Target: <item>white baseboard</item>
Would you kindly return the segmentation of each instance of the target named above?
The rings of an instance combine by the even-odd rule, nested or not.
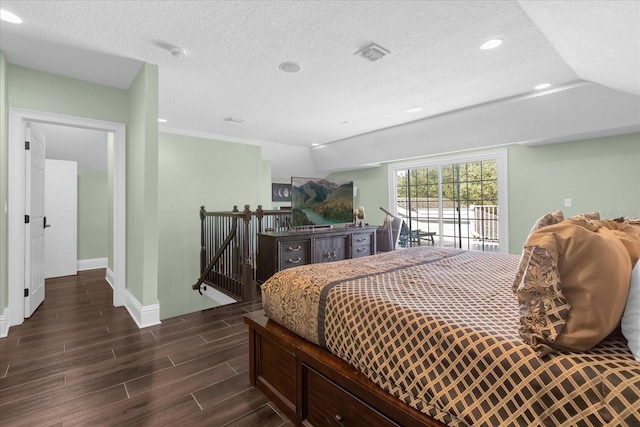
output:
[[[0,316],[0,338],[4,338],[8,335],[9,325],[9,308],[5,307],[3,312]]]
[[[108,266],[108,258],[104,257],[104,258],[85,259],[81,260],[77,260],[77,270],[80,271],[96,269],[105,268]]]
[[[114,273],[108,266],[106,269],[106,274],[105,279],[112,289],[114,289]]]
[[[159,304],[144,306],[138,301],[136,297],[127,290],[126,289],[125,306],[132,318],[140,329],[162,323],[160,321]]]

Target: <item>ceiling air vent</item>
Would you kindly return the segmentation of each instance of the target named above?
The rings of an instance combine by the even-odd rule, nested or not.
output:
[[[389,51],[374,43],[372,43],[358,51],[353,54],[356,55],[360,55],[365,58],[373,62],[374,62],[389,54]]]

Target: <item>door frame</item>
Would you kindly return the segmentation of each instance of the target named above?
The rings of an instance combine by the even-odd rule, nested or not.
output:
[[[25,244],[25,229],[24,224],[25,206],[25,122],[39,122],[71,126],[110,132],[114,133],[113,162],[113,274],[111,278],[113,289],[113,306],[123,306],[125,302],[126,280],[126,180],[126,124],[13,107],[9,107],[8,172],[8,323],[8,327],[24,323]]]

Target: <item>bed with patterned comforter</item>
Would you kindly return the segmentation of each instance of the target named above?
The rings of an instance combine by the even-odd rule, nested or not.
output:
[[[291,331],[328,350],[361,371],[380,387],[423,413],[452,426],[545,425],[552,426],[597,425],[640,425],[640,362],[635,360],[621,334],[615,332],[589,352],[557,352],[541,357],[518,335],[519,316],[517,303],[511,288],[519,257],[511,255],[440,248],[420,247],[351,260],[297,267],[278,272],[262,285],[263,307],[268,317]]]

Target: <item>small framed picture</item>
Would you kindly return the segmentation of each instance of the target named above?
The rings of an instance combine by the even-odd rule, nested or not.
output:
[[[291,200],[291,184],[272,183],[272,201],[276,202],[289,201]]]

